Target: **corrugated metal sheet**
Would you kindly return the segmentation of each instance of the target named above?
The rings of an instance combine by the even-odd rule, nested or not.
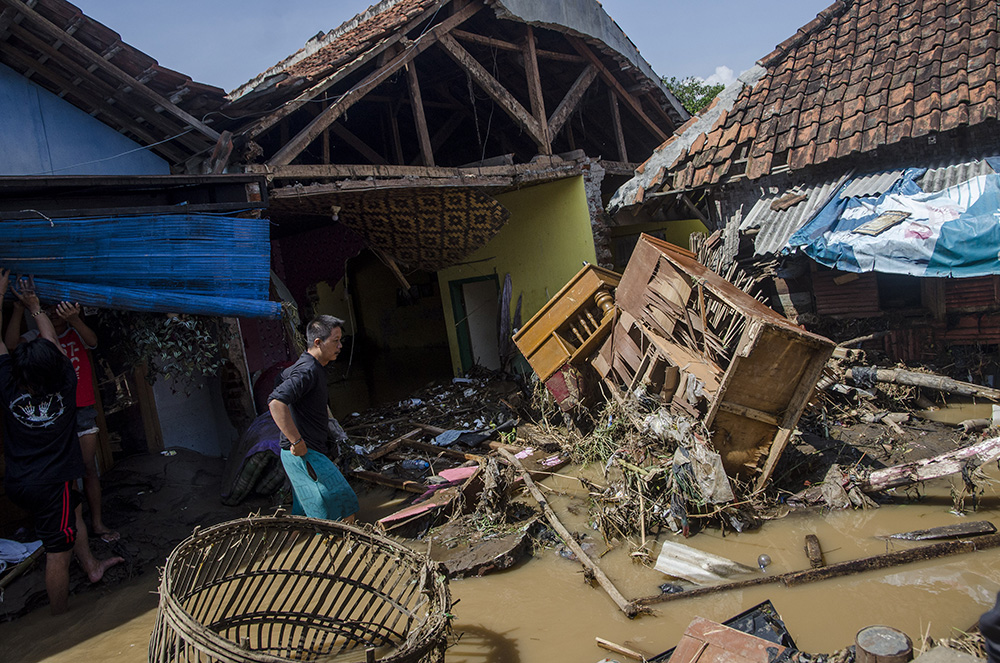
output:
[[[739,224],[740,232],[759,228],[755,240],[755,255],[776,254],[783,249],[794,232],[810,221],[832,196],[842,178],[833,179],[809,185],[803,185],[760,197]],[[959,162],[937,162],[923,166],[929,170],[916,182],[927,192],[936,192],[978,176],[994,172],[985,159]],[[841,195],[846,197],[876,195],[885,191],[904,173],[901,169],[853,177]],[[806,196],[805,200],[784,210],[773,210],[771,205],[788,194],[801,194]]]

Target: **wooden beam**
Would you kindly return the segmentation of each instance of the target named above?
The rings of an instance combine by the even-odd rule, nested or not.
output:
[[[615,138],[620,161],[629,162],[627,150],[617,97],[613,89],[609,89],[608,92],[609,103],[612,119],[613,134]]]
[[[514,122],[528,133],[541,150],[547,142],[540,126],[533,116],[470,54],[453,38],[447,34],[440,38],[440,44],[445,50],[471,77],[511,118]]]
[[[389,121],[392,140],[392,144],[395,158],[395,163],[399,165],[403,164],[404,159],[397,115],[399,108],[399,104],[393,104],[389,109]]]
[[[21,61],[23,66],[32,68],[59,83],[67,92],[96,107],[102,108],[105,115],[115,118],[116,122],[132,129],[137,126],[135,118],[125,113],[123,109],[116,109],[113,105],[114,101],[120,99],[125,92],[97,76],[88,69],[77,63],[19,24],[15,23],[10,27],[15,36],[51,59],[69,74],[78,78],[79,82],[62,75],[20,51],[12,49],[4,53]],[[168,135],[176,134],[178,126],[154,113],[150,113],[140,118]],[[199,139],[195,136],[179,136],[177,141],[192,150],[204,150],[204,139]],[[136,132],[137,136],[152,143],[163,139]],[[178,150],[175,160],[182,161],[188,156]],[[86,81],[94,89],[85,89],[78,83]]]
[[[655,123],[647,116],[639,101],[624,88],[611,71],[607,68],[596,54],[581,40],[574,37],[566,36],[570,43],[578,52],[596,66],[603,80],[616,91],[619,97],[627,103],[634,113],[647,127],[650,131],[662,141],[666,140],[669,136]]]
[[[426,166],[434,166],[433,150],[425,116],[422,97],[415,62],[411,62],[406,65],[409,88],[414,120],[416,127],[422,163]]]
[[[280,121],[361,68],[388,52],[391,52],[406,35],[421,23],[433,17],[448,0],[442,0],[430,7],[419,16],[408,23],[374,48],[356,58],[348,64],[301,93],[294,99],[284,104],[278,109],[249,127],[243,134],[250,140],[262,134]],[[380,69],[387,63],[379,62],[376,67]]]
[[[387,267],[400,284],[405,291],[409,293],[411,286],[395,260],[392,256],[377,248],[371,247],[371,249]]]
[[[451,30],[452,35],[460,40],[511,52],[522,52],[522,48],[516,44],[495,38],[477,34],[463,30]],[[567,53],[537,49],[536,53],[539,58],[568,62],[586,62],[585,58],[578,55]]]
[[[481,9],[483,5],[476,3],[467,6],[412,42],[388,64],[369,75],[341,97],[288,142],[267,162],[271,167],[289,164],[296,157],[326,128],[334,122],[356,102],[391,76],[421,53],[447,35],[449,30],[465,21]]]
[[[583,96],[598,74],[598,69],[589,63],[586,68],[582,71],[547,122],[549,130],[550,139],[558,134],[576,109]]]
[[[529,163],[509,165],[465,167],[431,167],[396,165],[350,164],[328,164],[291,165],[272,168],[261,164],[248,164],[246,168],[248,172],[267,175],[274,180],[287,179],[360,178],[466,177],[471,178],[485,176],[515,176],[535,172],[579,172],[580,168],[578,162],[557,160],[543,163]]]
[[[112,77],[121,84],[130,87],[135,94],[159,106],[172,115],[214,141],[219,140],[219,133],[146,86],[91,49],[71,35],[19,0],[0,0],[9,6],[14,7],[30,22],[42,32],[51,38],[61,42],[70,48],[93,62],[96,67]]]
[[[539,149],[542,154],[552,154],[551,139],[548,129],[545,106],[541,83],[536,50],[536,41],[533,29],[530,25],[526,25],[526,52],[524,57],[527,82],[532,113],[539,126],[539,132],[543,138],[543,142]]]
[[[388,163],[386,159],[339,122],[335,122],[327,128],[331,131],[354,149],[365,158],[374,164],[379,165],[385,165]]]
[[[432,147],[436,150],[440,148],[461,124],[467,114],[463,111],[457,111],[450,116],[441,127],[437,130],[432,138]]]

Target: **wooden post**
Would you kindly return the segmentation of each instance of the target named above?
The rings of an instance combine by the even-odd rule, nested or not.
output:
[[[567,545],[574,553],[581,564],[591,572],[596,580],[628,617],[632,618],[643,612],[643,608],[627,600],[606,576],[600,568],[589,556],[561,522],[548,504],[544,497],[531,478],[528,472],[516,457],[505,449],[497,449],[499,453],[519,470],[526,487],[543,510],[548,521]]]
[[[875,625],[861,629],[856,635],[856,663],[906,663],[913,659],[912,642],[905,633],[888,626]]]
[[[805,536],[805,551],[810,563],[811,568],[820,568],[825,566],[825,561],[821,547],[817,536],[813,534],[809,534]]]
[[[416,126],[422,158],[424,166],[434,166],[434,160],[432,147],[423,106],[422,96],[416,70],[415,62],[411,61],[406,65],[414,120]]]
[[[614,90],[609,89],[608,94],[614,133],[620,160],[624,162],[628,162],[627,150],[625,142],[617,96],[615,94]]]
[[[540,134],[543,140],[539,148],[542,154],[552,154],[551,137],[548,130],[546,113],[537,58],[536,39],[531,25],[526,25],[526,43],[525,64],[531,109],[540,129]]]
[[[139,402],[148,452],[154,453],[164,450],[162,432],[160,426],[153,389],[147,380],[148,368],[146,364],[142,364],[134,368],[134,376],[137,398]]]

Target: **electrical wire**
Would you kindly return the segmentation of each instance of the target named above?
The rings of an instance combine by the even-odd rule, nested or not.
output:
[[[79,167],[108,161],[137,152],[147,150],[157,146],[168,142],[194,131],[194,127],[189,127],[185,131],[152,144],[145,146],[141,146],[118,154],[103,158],[71,165],[55,169],[33,173],[25,176],[38,176],[47,175]]]

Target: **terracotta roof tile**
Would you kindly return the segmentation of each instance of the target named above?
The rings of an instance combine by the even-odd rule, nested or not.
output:
[[[954,106],[942,111],[940,131],[947,131],[958,127],[967,124],[969,116],[968,106],[963,104]]]
[[[887,143],[895,143],[905,139],[912,135],[912,130],[913,120],[912,116],[908,116],[901,121],[897,123],[890,125],[887,130]]]
[[[760,61],[766,72],[751,88],[745,89],[708,137],[698,140],[674,166],[675,182],[711,183],[742,172],[742,166],[731,161],[745,145],[748,149],[747,178],[762,177],[781,162],[794,170],[851,154],[866,153],[916,137],[997,118],[997,71],[1000,58],[1000,0],[838,0]],[[787,158],[776,160],[775,155],[787,152]]]

